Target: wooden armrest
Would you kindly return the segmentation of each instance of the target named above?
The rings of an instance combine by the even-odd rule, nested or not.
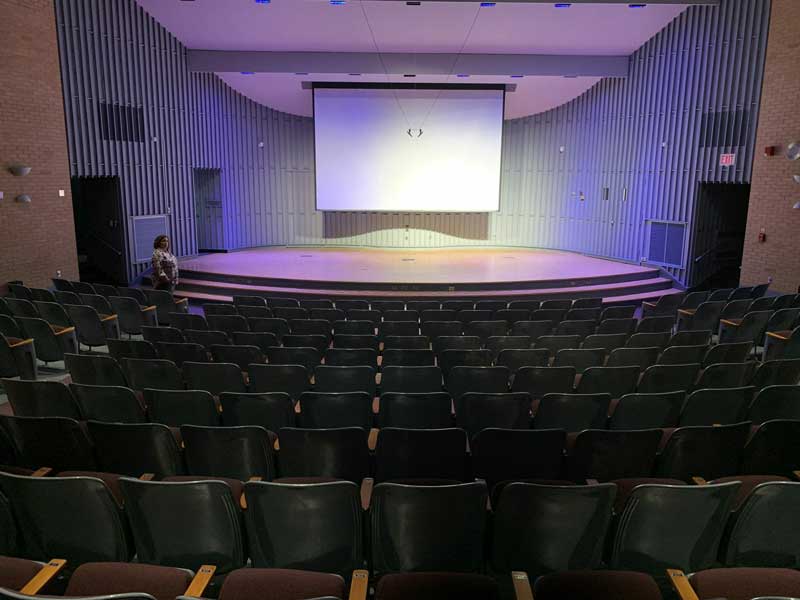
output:
[[[371,497],[374,485],[374,479],[369,477],[362,480],[361,489],[361,497],[362,507],[364,510],[368,510],[370,506],[371,501]]]
[[[105,322],[113,320],[117,320],[118,316],[116,314],[113,314],[109,315],[104,315],[106,316],[101,315],[101,322]]]
[[[696,313],[696,309],[678,309],[678,313],[681,314],[688,316],[692,316]]]
[[[533,594],[527,573],[523,571],[513,571],[511,574],[515,596],[516,600],[533,600]]]
[[[245,495],[245,492],[243,492],[240,498],[240,506],[243,510],[247,510],[247,503]],[[264,477],[258,476],[253,476],[248,479],[249,482],[255,482],[262,481]]]
[[[142,481],[153,481],[155,477],[155,473],[144,473],[138,478]]]
[[[368,571],[359,569],[360,570],[354,570],[352,576],[349,596],[349,600],[366,600],[368,589]]]
[[[371,428],[369,433],[368,440],[368,446],[370,451],[374,451],[376,447],[379,430],[375,428]]]
[[[740,326],[742,319],[723,319],[722,318],[721,323],[732,327],[736,327]]]
[[[668,569],[667,572],[670,582],[682,600],[699,600],[697,595],[691,586],[685,574],[680,570],[672,569]]]
[[[695,485],[702,486],[707,485],[708,483],[704,478],[695,476],[697,477],[692,477],[692,481]]]
[[[140,306],[141,313],[142,312],[147,312],[154,311],[158,308],[154,305],[151,305],[147,306]]]
[[[41,467],[35,471],[30,475],[33,477],[45,477],[51,473],[53,469],[49,467]]]
[[[35,342],[32,338],[28,339],[17,340],[16,338],[11,338],[13,342],[9,344],[9,348],[21,347],[27,345],[31,345]]]
[[[27,595],[35,595],[63,569],[67,562],[65,559],[52,559],[47,563],[21,588],[20,593]]]
[[[599,485],[599,481],[596,479],[592,478],[588,478],[587,480],[586,478],[586,485]]]
[[[54,331],[55,336],[58,336],[68,334],[75,332],[75,327],[67,327],[63,328],[59,328],[61,329],[57,331]]]
[[[793,474],[796,479],[800,480],[800,470],[796,470],[792,472],[794,473]]]
[[[182,298],[178,299],[174,299],[174,304],[183,304],[188,302],[188,298]]]
[[[651,308],[655,308],[657,305],[656,303],[648,301],[643,301],[643,306],[646,306]]]
[[[200,598],[213,576],[216,570],[216,566],[212,565],[202,565],[186,590],[184,596]]]
[[[768,331],[767,336],[772,338],[781,340],[786,341],[791,338],[791,331],[786,330],[782,331]]]

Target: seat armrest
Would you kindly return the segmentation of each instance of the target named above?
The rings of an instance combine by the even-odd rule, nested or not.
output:
[[[216,570],[216,565],[202,565],[197,572],[189,586],[183,595],[190,598],[197,598],[202,597],[202,595],[212,578]]]
[[[113,320],[117,320],[118,317],[117,314],[112,314],[110,315],[102,316],[101,319],[102,322],[105,322]]]
[[[158,308],[154,305],[151,305],[147,306],[140,306],[141,313],[142,312],[147,312],[154,311]]]
[[[348,600],[367,600],[369,574],[367,570],[360,570],[353,570]]]
[[[792,331],[783,330],[785,331],[768,331],[766,335],[771,338],[780,340],[785,341],[789,340],[791,336]]]
[[[794,470],[793,472],[793,476],[798,480],[800,480],[800,470]]]
[[[678,309],[678,313],[684,315],[688,316],[692,316],[696,313],[696,309]]]
[[[45,477],[49,475],[52,471],[53,469],[49,467],[41,467],[35,471],[30,475],[33,477]]]
[[[511,576],[516,600],[532,600],[534,598],[529,579],[527,573],[523,571],[512,571]]]
[[[138,478],[142,481],[153,481],[155,478],[155,474],[153,473],[144,473]]]
[[[370,506],[372,493],[374,485],[374,479],[369,477],[362,479],[361,490],[361,497],[362,507],[364,510],[368,510]]]
[[[240,497],[240,506],[242,510],[246,510],[247,508],[246,493],[243,491]],[[263,480],[263,477],[259,476],[253,476],[248,479],[248,482],[258,482]]]
[[[64,327],[66,328],[61,328],[57,331],[53,331],[55,336],[59,336],[72,333],[75,332],[75,327]]]
[[[378,435],[379,435],[379,429],[375,428],[371,428],[369,432],[368,439],[368,447],[370,451],[374,451],[376,447]]]
[[[668,569],[667,572],[670,582],[682,600],[700,600],[692,587],[683,571],[674,569]]]
[[[740,326],[742,320],[738,319],[723,319],[719,322],[724,325],[732,327],[736,327]]]
[[[656,303],[648,301],[644,301],[643,300],[642,305],[647,307],[650,308],[654,308],[658,305]]]
[[[64,559],[52,559],[39,570],[21,589],[20,593],[27,595],[35,595],[44,588],[46,584],[52,580],[65,566],[67,561]]]
[[[599,485],[599,481],[597,479],[593,478],[589,478],[587,479],[586,480],[586,485]]]
[[[707,485],[708,483],[705,479],[701,477],[696,476],[691,478],[694,485],[701,486]]]
[[[11,343],[9,345],[10,348],[20,347],[28,345],[33,345],[34,341],[32,338],[28,339],[17,339],[11,338],[15,340]]]
[[[177,299],[174,299],[174,304],[178,305],[179,304],[184,304],[188,303],[188,298],[181,298]]]

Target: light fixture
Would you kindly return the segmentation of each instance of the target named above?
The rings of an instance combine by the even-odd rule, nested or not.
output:
[[[254,75],[254,72],[250,71],[243,71],[239,73],[243,75]]]
[[[20,165],[12,165],[8,170],[15,176],[20,177],[28,175],[31,171],[31,167]]]
[[[800,209],[800,201],[799,201],[795,203],[792,208],[795,209]]]
[[[794,142],[787,145],[786,156],[789,160],[800,160],[800,142]]]
[[[571,7],[571,3],[555,3],[554,6],[556,8],[567,8]]]
[[[796,183],[800,184],[800,174],[795,174],[794,176],[793,174],[793,179],[795,182]]]
[[[644,8],[648,5],[646,4],[635,3],[633,4],[629,4],[628,7],[632,9],[637,9]]]
[[[30,203],[31,201],[31,196],[27,194],[20,194],[15,198],[16,202],[23,203]]]
[[[480,7],[493,7],[497,4],[494,2],[481,2],[480,5]]]

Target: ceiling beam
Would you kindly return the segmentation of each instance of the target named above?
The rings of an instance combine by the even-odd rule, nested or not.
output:
[[[629,60],[627,56],[541,55],[506,54],[380,53],[316,52],[285,52],[188,50],[188,66],[190,71],[201,72],[307,73],[330,74],[348,73],[389,75],[439,75],[464,74],[480,76],[550,76],[627,77]]]

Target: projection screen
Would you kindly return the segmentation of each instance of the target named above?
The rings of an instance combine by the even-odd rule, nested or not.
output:
[[[491,212],[499,210],[502,135],[505,88],[495,86],[454,86],[443,88],[400,86],[394,88],[368,87],[331,87],[317,84],[314,88],[316,207],[322,211],[461,212]]]

